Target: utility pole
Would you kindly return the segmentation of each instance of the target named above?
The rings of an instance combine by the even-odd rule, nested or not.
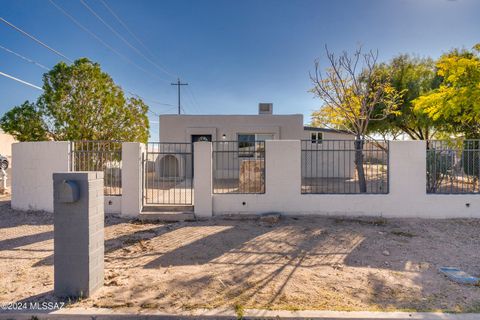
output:
[[[178,94],[178,113],[180,116],[181,112],[181,105],[180,100],[181,102],[180,87],[184,85],[188,85],[188,83],[181,83],[180,79],[178,78],[176,83],[171,83],[171,85],[177,86]]]

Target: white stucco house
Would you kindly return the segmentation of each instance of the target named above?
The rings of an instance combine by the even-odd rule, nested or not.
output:
[[[256,141],[275,140],[305,140],[301,143],[308,148],[322,148],[322,140],[329,140],[353,141],[355,136],[342,131],[330,129],[305,126],[303,114],[293,114],[281,115],[273,114],[273,105],[268,103],[260,103],[258,115],[161,115],[159,119],[160,127],[160,134],[159,139],[161,143],[190,143],[199,141],[238,141],[237,148],[241,148],[241,143],[255,145]],[[322,175],[349,178],[354,174],[353,165],[353,156],[348,159],[343,159],[346,153],[332,153],[330,157],[317,157],[318,153],[311,153],[316,156],[302,164],[303,171],[308,178],[309,172],[318,176],[320,170]],[[161,166],[160,172],[171,171],[172,173],[189,175],[188,168],[184,168],[185,161],[179,156],[166,155],[162,155],[156,159],[157,165]],[[242,156],[240,160],[237,154],[223,154],[232,158],[230,165],[234,164],[233,173],[226,173],[216,166],[214,173],[216,177],[225,177],[236,178],[239,171],[235,166],[240,166],[242,161],[245,161],[248,156]],[[327,163],[342,163],[349,161],[350,166],[344,166],[342,170],[331,171],[333,167]],[[164,168],[176,168],[168,171]],[[222,164],[230,161],[221,161]],[[349,145],[354,143],[345,142]]]
[[[277,115],[272,112],[272,104],[261,103],[259,106],[259,114],[253,115],[161,115],[159,120],[160,124],[160,142],[195,142],[201,139],[206,139],[209,141],[244,141],[252,139],[256,141],[273,140],[311,140],[312,142],[324,140],[352,140],[355,138],[351,134],[337,130],[305,126],[302,114]]]

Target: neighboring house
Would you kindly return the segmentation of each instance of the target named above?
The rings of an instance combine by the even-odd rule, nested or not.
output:
[[[255,148],[255,142],[269,140],[309,140],[302,142],[302,148],[321,147],[323,140],[342,140],[352,141],[355,137],[348,133],[336,130],[304,126],[304,120],[302,114],[282,115],[274,115],[272,104],[259,103],[259,114],[255,115],[163,115],[159,116],[160,130],[159,138],[161,143],[169,142],[176,143],[183,142],[187,143],[201,141],[238,141],[235,149],[242,150]],[[310,172],[318,175],[318,171],[325,175],[344,178],[351,177],[355,170],[351,169],[333,172],[323,171],[333,166],[327,166],[326,162],[341,162],[348,161],[338,153],[333,153],[327,158],[317,158],[318,151],[313,160],[302,164],[302,170],[306,175]],[[180,156],[165,155],[159,157],[156,162],[160,167],[161,172],[188,173],[188,168],[184,170],[184,159]],[[240,160],[246,160],[249,156],[254,157],[254,153],[245,152],[240,156],[234,152],[230,154],[226,152],[225,156],[232,157],[232,162],[236,167],[240,166]],[[222,168],[215,168],[216,175],[227,176],[236,179],[239,169],[234,167],[231,173],[222,172]],[[350,149],[354,145],[351,143],[342,143]],[[350,161],[353,168],[353,156]],[[220,161],[225,164],[229,161]],[[179,169],[169,170],[174,167]]]
[[[12,144],[17,142],[13,136],[4,132],[0,129],[0,154],[7,157],[7,158],[11,163],[12,149]]]

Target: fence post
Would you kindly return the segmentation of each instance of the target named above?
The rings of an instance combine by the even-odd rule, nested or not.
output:
[[[426,191],[426,141],[391,141],[389,147],[389,192],[392,196],[399,197],[406,200],[403,205],[408,206],[412,204],[416,204],[421,199],[425,197]]]
[[[143,181],[142,161],[145,150],[145,145],[137,142],[123,142],[122,145],[122,172],[121,170],[122,184],[121,215],[133,217],[139,215],[143,206],[143,201],[142,197],[143,189],[142,181]]]
[[[290,200],[288,195],[296,195],[301,193],[301,144],[299,140],[267,140],[266,143],[265,163],[266,169],[266,193],[274,197],[276,202],[280,204],[284,202],[289,202]]]
[[[212,217],[212,142],[194,142],[194,210],[196,218],[208,218]]]

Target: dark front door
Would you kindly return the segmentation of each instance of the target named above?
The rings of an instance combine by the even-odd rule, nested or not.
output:
[[[202,141],[206,141],[211,142],[212,140],[212,135],[208,134],[206,135],[191,135],[191,141],[192,143]]]

